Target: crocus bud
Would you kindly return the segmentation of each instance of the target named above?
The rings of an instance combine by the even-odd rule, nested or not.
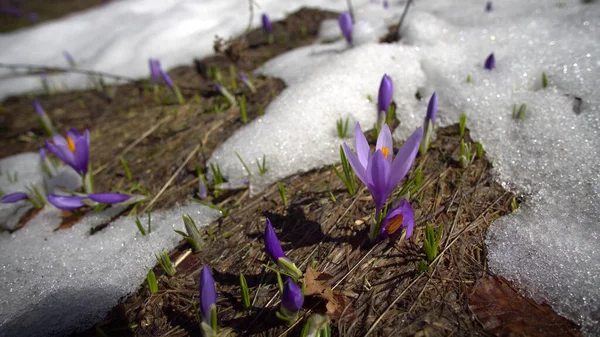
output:
[[[389,4],[388,0],[384,0],[383,2],[383,6],[386,10],[387,9],[389,8]]]
[[[492,10],[492,3],[493,2],[489,1],[486,3],[485,10],[487,12],[491,12]]]
[[[69,52],[65,50],[64,52],[63,50],[63,54],[69,65],[73,68],[74,68],[78,65],[77,64],[72,56]]]
[[[231,106],[235,106],[236,104],[236,100],[234,96],[224,87],[217,83],[215,83],[215,88],[227,99]]]
[[[173,89],[174,87],[174,83],[172,79],[169,74],[162,69],[159,70],[161,76],[165,82],[165,83],[169,88]]]
[[[298,312],[302,308],[304,300],[301,287],[296,284],[292,279],[288,278],[285,283],[282,291],[281,300],[281,304],[280,309],[278,313],[278,317],[286,321],[290,322],[294,320]]]
[[[387,112],[392,101],[393,89],[393,84],[392,80],[389,76],[385,74],[382,79],[380,84],[378,98],[378,112],[383,114],[387,113]]]
[[[424,156],[429,148],[433,132],[435,120],[437,114],[438,106],[438,101],[436,92],[434,92],[429,101],[426,116],[424,122],[424,135],[421,142],[420,152]]]
[[[149,65],[150,67],[152,80],[154,84],[157,84],[159,80],[160,72],[160,64],[158,60],[151,58],[149,60]]]
[[[352,18],[350,13],[349,12],[345,12],[338,17],[338,20],[340,28],[345,38],[349,44],[352,44]]]
[[[495,58],[493,53],[489,55],[484,64],[484,68],[488,70],[491,70],[495,68],[496,64]]]
[[[41,147],[39,150],[40,159],[42,163],[45,163],[47,157],[47,153],[44,147]]]
[[[437,94],[438,93],[434,92],[431,97],[428,104],[427,112],[426,117],[426,121],[431,121],[432,125],[435,121],[435,119],[437,114],[438,106],[438,101]]]
[[[270,20],[267,14],[262,14],[262,24],[264,29],[268,34],[272,34],[272,25]]]
[[[244,73],[240,72],[239,75],[239,76],[242,81],[253,93],[256,92],[256,89],[254,85],[253,84]]]
[[[36,113],[41,117],[43,117],[45,114],[45,112],[42,107],[38,100],[34,100],[34,108]]]
[[[201,327],[205,337],[211,336],[216,336],[217,322],[216,297],[216,290],[213,277],[209,268],[205,264],[201,270],[199,283],[200,301],[200,309],[203,320]]]
[[[266,226],[264,238],[265,245],[265,249],[270,258],[275,262],[282,271],[288,274],[297,280],[302,277],[302,273],[295,265],[290,259],[288,259],[282,249],[275,232],[269,219],[267,217],[266,222]]]
[[[38,121],[41,125],[48,135],[52,136],[52,135],[56,134],[56,129],[55,129],[51,120],[49,116],[46,114],[38,100],[34,100],[34,109],[36,113],[37,113],[39,117],[37,119]]]
[[[13,192],[15,193],[11,193],[4,196],[0,199],[0,203],[14,203],[23,200],[29,199],[29,197],[27,193],[21,192]]]

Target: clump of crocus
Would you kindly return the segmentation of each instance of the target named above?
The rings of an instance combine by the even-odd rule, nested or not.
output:
[[[347,42],[351,45],[352,45],[352,30],[353,26],[351,14],[349,12],[345,12],[338,17],[338,20],[340,28]]]
[[[493,53],[491,53],[485,61],[484,66],[485,69],[490,70],[494,69],[496,65],[495,57]]]
[[[224,87],[221,85],[217,83],[215,83],[215,88],[225,97],[232,107],[235,106],[236,106],[236,100],[234,96]]]
[[[423,134],[423,130],[420,126],[404,143],[394,158],[391,132],[387,124],[383,125],[377,140],[375,152],[371,152],[369,145],[358,123],[357,124],[355,134],[355,143],[356,155],[347,144],[343,144],[345,154],[356,175],[367,187],[371,193],[376,207],[376,213],[370,229],[369,236],[373,242],[378,239],[382,223],[385,217],[384,208],[388,197],[394,189],[407,174],[416,156]]]
[[[285,283],[282,291],[281,298],[281,303],[279,311],[276,313],[277,317],[289,323],[293,322],[295,320],[298,313],[302,308],[304,300],[301,287],[294,282],[291,278],[288,278]]]
[[[252,93],[256,93],[256,89],[252,82],[249,79],[243,72],[240,72],[239,75],[240,78],[245,85],[249,88]]]
[[[489,1],[486,3],[485,10],[487,12],[491,12],[493,8],[492,7],[492,3],[493,2]]]
[[[421,143],[420,151],[423,156],[429,148],[432,135],[433,135],[433,131],[438,108],[438,100],[436,92],[434,92],[431,97],[428,104],[426,116],[424,122],[424,136]]]
[[[385,73],[380,84],[378,96],[378,105],[377,103],[378,111],[378,125],[380,125],[382,120],[384,120],[392,101],[393,91],[393,83],[391,78]]]
[[[38,100],[34,100],[34,109],[38,116],[37,118],[36,118],[42,127],[49,136],[52,136],[57,133],[51,120],[49,116],[46,114]]]
[[[217,335],[217,324],[216,291],[215,284],[210,270],[205,264],[201,270],[199,282],[200,304],[200,308],[202,319],[201,326],[204,337],[212,337]]]
[[[271,45],[274,41],[272,26],[271,22],[267,14],[263,13],[262,16],[262,22],[263,28],[267,36],[268,42]]]
[[[101,204],[115,204],[124,202],[130,199],[132,196],[118,193],[91,193],[93,194],[81,195],[71,195],[67,196],[51,194],[47,194],[47,200],[58,209],[65,210],[75,210],[86,206],[92,207]]]
[[[285,255],[279,242],[275,232],[269,219],[267,217],[266,222],[266,227],[264,236],[265,248],[266,252],[275,264],[281,269],[283,273],[287,274],[295,280],[297,280],[301,278],[303,274],[293,262]]]

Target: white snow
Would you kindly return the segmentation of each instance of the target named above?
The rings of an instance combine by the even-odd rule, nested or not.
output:
[[[422,123],[427,101],[417,102],[414,97],[417,90],[426,98],[435,90],[439,97],[438,126],[456,123],[461,112],[466,112],[473,138],[482,142],[503,186],[526,198],[518,211],[493,223],[487,238],[490,270],[515,281],[538,299],[548,302],[560,313],[582,325],[586,336],[600,335],[600,185],[599,135],[600,127],[600,3],[583,4],[578,0],[553,1],[543,0],[494,2],[494,12],[484,13],[485,0],[416,0],[402,29],[402,43],[381,45],[371,42],[373,35],[351,49],[341,40],[330,44],[305,47],[268,62],[259,72],[283,78],[290,86],[266,108],[265,115],[241,129],[215,151],[210,161],[219,163],[226,176],[234,181],[245,173],[234,152],[238,152],[252,170],[256,159],[265,155],[269,171],[261,178],[256,171],[250,183],[256,189],[300,171],[321,167],[338,161],[338,148],[342,141],[336,136],[335,120],[349,117],[351,126],[358,120],[365,130],[375,124],[377,89],[385,72],[394,80],[394,99],[400,124],[394,135],[400,141]],[[0,59],[4,62],[24,62],[63,66],[62,49],[69,50],[83,67],[133,76],[146,76],[148,57],[158,57],[167,68],[211,53],[213,35],[232,36],[246,28],[247,1],[237,0],[203,2],[135,0],[115,3],[16,33],[0,36]],[[152,253],[178,240],[171,231],[185,210],[174,210],[162,223],[164,234],[140,238],[131,219],[119,220],[91,238],[85,236],[94,219],[44,238],[57,223],[57,212],[48,209],[21,230],[0,236],[0,253],[3,269],[0,290],[10,297],[0,299],[0,327],[19,328],[16,321],[6,326],[6,317],[17,317],[27,325],[27,302],[54,308],[65,301],[49,302],[58,284],[78,285],[91,284],[99,295],[102,308],[81,315],[88,323],[101,316],[123,295],[137,287],[154,262]],[[382,26],[371,19],[379,14],[386,25],[401,12],[401,5],[392,1],[390,12],[383,12],[367,1],[354,1],[361,33]],[[338,10],[344,10],[346,1],[268,1],[260,1],[260,12],[268,12],[274,21],[305,3]],[[0,95],[39,88],[39,79],[19,80],[8,78],[0,71]],[[125,256],[122,239],[146,249],[134,258],[142,266],[129,274],[135,263],[129,261],[128,268],[116,269],[109,261]],[[514,104],[528,104],[524,121],[512,120],[511,113]],[[330,21],[321,29],[321,38],[329,40],[339,37]],[[63,276],[85,274],[89,269],[103,272],[80,283]],[[481,68],[484,60],[492,52],[496,54],[497,68],[490,72]],[[17,291],[26,278],[31,280],[24,292],[13,296],[7,284]],[[39,269],[50,274],[40,283],[30,276]],[[550,87],[541,89],[541,71],[548,75]],[[581,98],[580,113],[574,113],[575,96]],[[38,247],[44,254],[24,250],[23,246]],[[13,310],[9,307],[18,299],[25,302]],[[54,261],[69,261],[66,267]],[[115,32],[114,21],[122,23]],[[47,37],[61,36],[62,42]],[[23,244],[29,235],[32,244]],[[80,246],[73,242],[91,241]],[[351,133],[345,141],[352,144]],[[106,254],[107,260],[95,262]],[[469,74],[473,83],[465,83]]]
[[[247,28],[249,17],[248,0],[160,0],[130,0],[126,1],[115,1],[53,21],[43,23],[34,27],[7,34],[0,34],[0,62],[65,67],[69,66],[62,53],[69,50],[79,68],[102,71],[125,76],[136,77],[149,77],[148,58],[158,58],[165,69],[184,64],[191,64],[194,57],[201,58],[213,53],[213,43],[216,35],[227,38],[240,34]],[[284,18],[286,14],[305,6],[310,6],[339,11],[347,10],[346,0],[297,0],[293,1],[259,0],[254,10],[253,26],[260,26],[261,13],[268,13],[272,21]],[[0,68],[0,99],[7,95],[42,89],[40,76],[14,76],[12,71]],[[80,88],[90,84],[87,76],[70,74],[48,76],[50,83],[59,89]],[[369,2],[366,0],[353,0],[356,7]],[[369,7],[380,8],[378,4],[369,4]]]
[[[137,289],[144,280],[148,271],[157,264],[154,255],[161,250],[169,251],[177,245],[181,239],[174,229],[185,231],[181,215],[189,213],[199,227],[205,226],[220,216],[219,212],[192,202],[168,211],[152,213],[152,232],[143,237],[135,225],[134,218],[130,216],[119,218],[97,233],[90,235],[90,228],[106,223],[117,214],[122,206],[109,208],[101,213],[92,213],[71,228],[54,231],[60,224],[60,211],[49,205],[24,227],[12,234],[0,233],[0,325],[3,336],[64,336],[74,329],[83,329],[100,321],[123,297]],[[142,216],[142,223],[146,225],[146,217]]]

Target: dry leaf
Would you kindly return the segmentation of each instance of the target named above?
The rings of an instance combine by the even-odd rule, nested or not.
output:
[[[344,296],[340,294],[335,294],[327,282],[334,277],[330,274],[318,272],[309,267],[308,267],[304,275],[305,285],[305,296],[309,296],[313,295],[318,297],[325,301],[326,305],[327,315],[332,319],[336,319],[340,316],[346,302]]]
[[[497,336],[524,336],[537,337],[582,336],[575,324],[558,315],[547,305],[540,305],[520,295],[510,286],[506,280],[489,275],[485,275],[475,286],[468,302],[469,309],[481,323],[485,330]]]

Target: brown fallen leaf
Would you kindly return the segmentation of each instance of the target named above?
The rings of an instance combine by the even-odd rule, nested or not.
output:
[[[313,295],[318,297],[325,301],[325,305],[328,316],[332,319],[336,319],[340,316],[345,304],[346,300],[343,295],[335,293],[328,284],[328,281],[334,277],[327,273],[318,272],[309,267],[308,267],[304,275],[305,285],[305,296],[309,296]]]
[[[532,300],[524,297],[517,293],[508,283],[505,279],[486,274],[478,282],[474,288],[468,300],[468,308],[483,326],[485,330],[497,336],[521,336],[538,337],[581,336],[575,324],[555,313],[550,306],[538,304]]]

